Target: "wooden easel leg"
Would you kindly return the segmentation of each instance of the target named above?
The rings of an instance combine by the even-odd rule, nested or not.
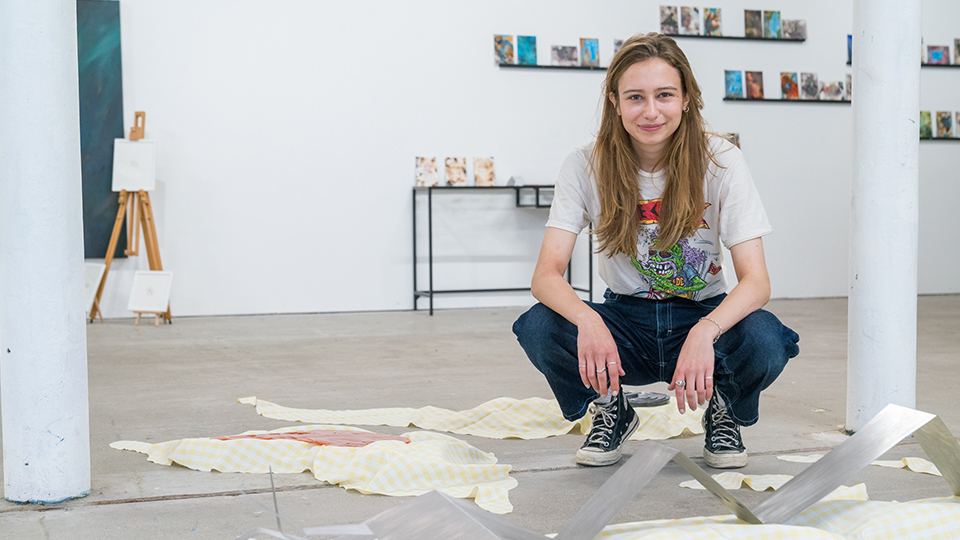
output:
[[[106,282],[117,245],[121,229],[124,224],[129,193],[123,189],[119,196],[119,208],[105,258],[105,268],[95,298],[90,314],[91,323],[99,315],[102,322],[102,315],[99,304]]]
[[[135,322],[135,326],[139,326],[139,324],[141,317],[142,314],[141,313],[137,313],[137,316]]]
[[[156,314],[155,317],[155,326],[158,327],[159,327],[160,321],[160,314]]]

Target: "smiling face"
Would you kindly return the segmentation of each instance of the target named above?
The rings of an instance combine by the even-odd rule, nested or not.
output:
[[[642,169],[651,171],[663,153],[680,124],[684,110],[687,106],[689,99],[685,96],[679,71],[661,58],[652,58],[631,65],[619,80],[617,94],[610,93],[609,98],[616,108],[625,129],[631,137],[634,149],[640,158]]]

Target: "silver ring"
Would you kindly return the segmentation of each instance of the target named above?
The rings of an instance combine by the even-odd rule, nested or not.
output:
[[[713,380],[713,377],[712,376],[709,376],[705,377],[705,380]]]
[[[617,365],[617,363],[615,362],[608,362],[607,365]]]
[[[684,380],[680,380],[675,382],[676,385],[681,387],[685,387],[686,384]]]
[[[597,373],[601,373],[606,371],[606,368],[602,368],[604,369],[597,369],[596,371]]]

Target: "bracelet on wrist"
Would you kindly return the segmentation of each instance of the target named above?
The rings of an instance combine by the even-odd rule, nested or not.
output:
[[[711,318],[706,316],[700,318],[698,322],[706,320],[716,325],[719,331],[715,338],[713,340],[714,345],[723,333],[723,328],[718,322]]]

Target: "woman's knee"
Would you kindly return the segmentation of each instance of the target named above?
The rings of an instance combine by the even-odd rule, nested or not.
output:
[[[541,303],[537,303],[519,317],[515,322],[513,326],[513,332],[521,342],[530,339],[542,338],[556,333],[562,323],[560,321],[566,322],[567,321],[549,308]]]

